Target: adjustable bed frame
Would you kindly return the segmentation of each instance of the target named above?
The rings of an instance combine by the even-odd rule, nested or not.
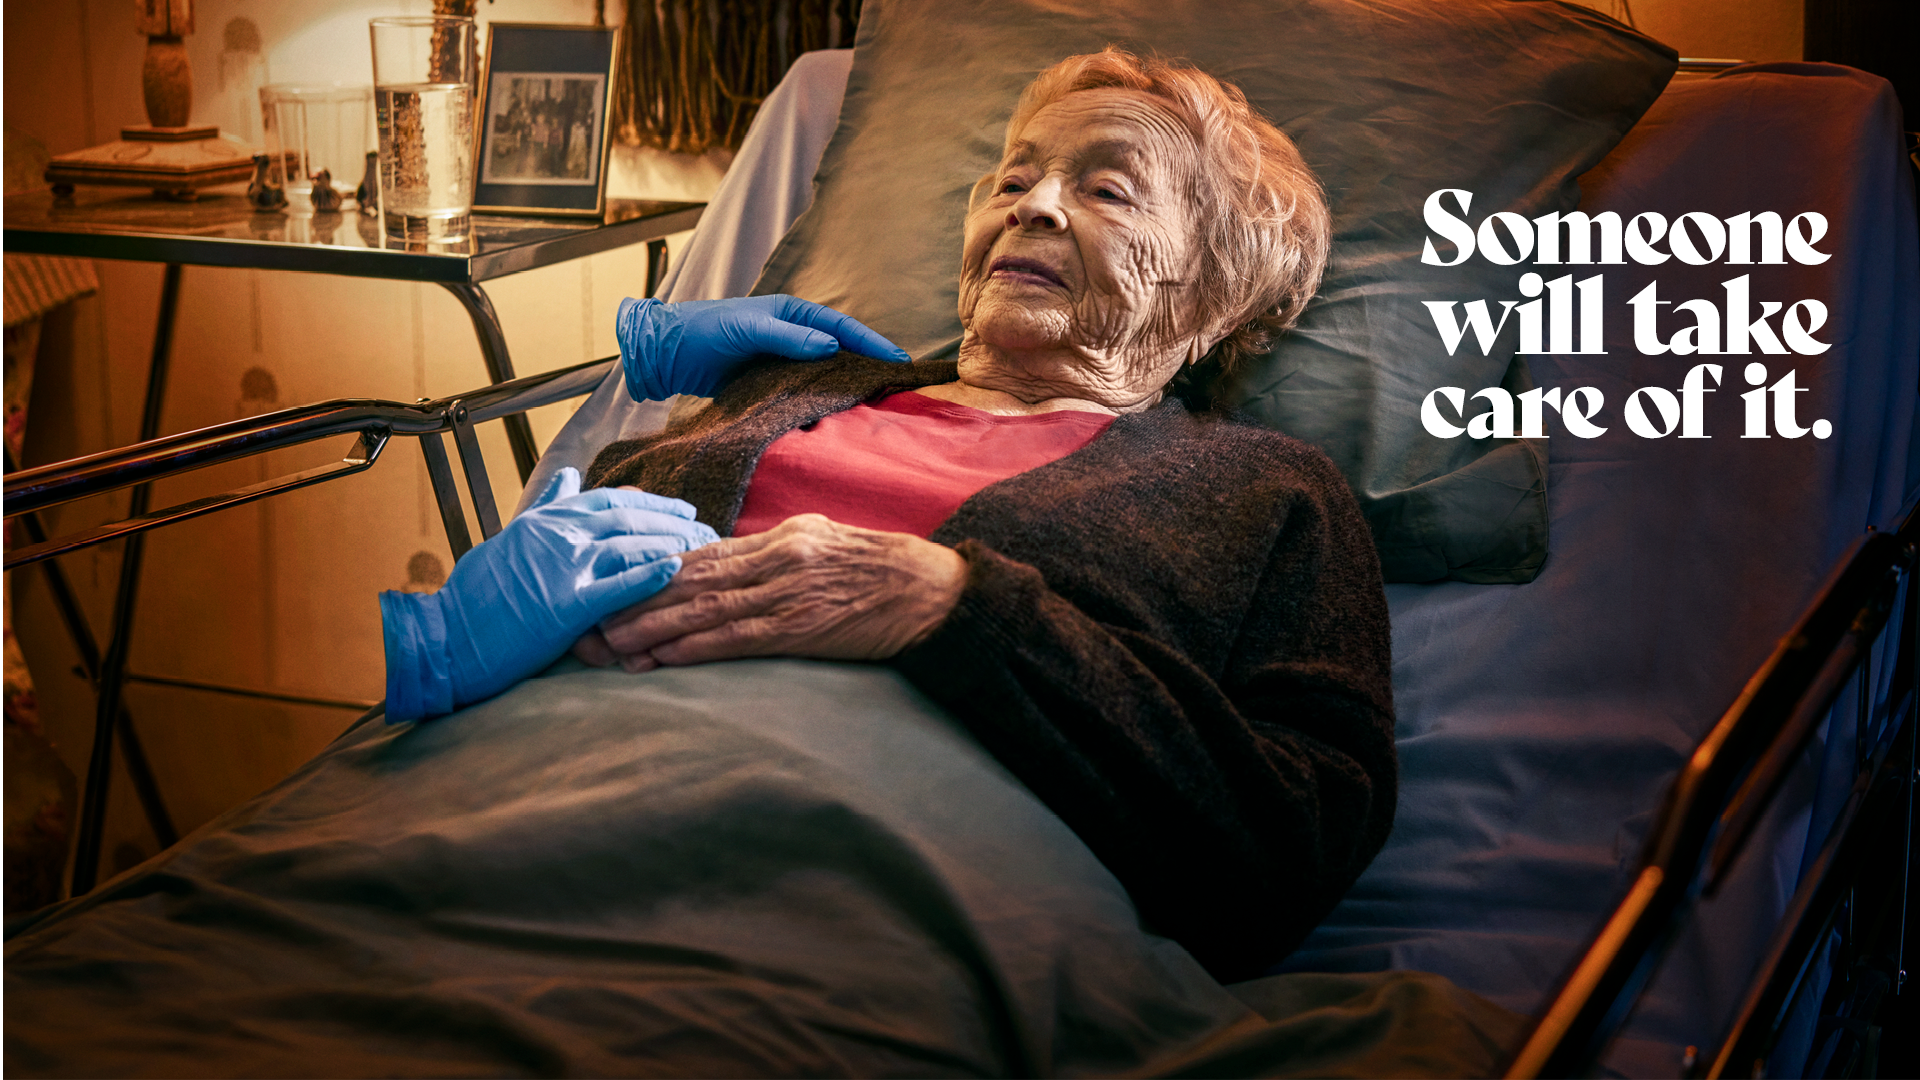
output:
[[[1839,561],[1818,596],[1695,750],[1671,785],[1629,889],[1594,935],[1511,1064],[1512,1078],[1590,1073],[1699,896],[1720,889],[1759,819],[1850,678],[1859,682],[1857,729],[1865,733],[1852,792],[1781,923],[1720,1044],[1696,1055],[1693,1076],[1756,1075],[1804,998],[1819,995],[1823,1061],[1859,1056],[1871,1043],[1868,1024],[1842,1022],[1905,980],[1904,944],[1915,763],[1915,651],[1920,594],[1915,571],[1920,513],[1909,507],[1897,532],[1869,532]],[[50,507],[213,465],[347,434],[356,440],[340,462],[154,511],[7,552],[8,570],[127,536],[371,468],[393,436],[418,438],[451,546],[458,556],[471,547],[464,508],[442,437],[453,435],[468,497],[484,539],[501,525],[473,426],[591,392],[619,362],[608,358],[418,404],[346,398],[272,413],[10,474],[5,485],[6,516],[33,515]],[[96,729],[79,827],[81,852],[99,852],[113,727]],[[1874,656],[1893,660],[1888,692],[1874,695]],[[1893,955],[1892,973],[1874,966]]]

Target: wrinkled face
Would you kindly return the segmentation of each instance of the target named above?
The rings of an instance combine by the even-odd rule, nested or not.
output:
[[[961,352],[961,377],[1084,397],[1119,409],[1155,395],[1180,369],[1195,334],[1192,293],[1198,262],[1197,214],[1188,197],[1189,172],[1199,152],[1180,120],[1150,96],[1127,90],[1103,89],[1075,92],[1035,113],[995,173],[978,188],[966,222],[959,313],[968,338]]]

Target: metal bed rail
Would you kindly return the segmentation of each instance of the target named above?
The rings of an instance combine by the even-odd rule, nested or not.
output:
[[[99,705],[79,815],[70,889],[74,896],[90,891],[96,879],[105,822],[112,749],[117,734],[136,790],[162,847],[177,838],[120,695],[125,682],[136,679],[248,696],[293,700],[296,696],[128,674],[124,634],[117,630],[106,654],[101,656],[63,574],[51,558],[119,538],[128,538],[129,559],[138,558],[140,533],[363,471],[371,467],[395,435],[418,437],[455,560],[473,546],[442,435],[454,436],[471,501],[484,539],[498,533],[501,524],[474,424],[521,417],[524,411],[591,392],[619,362],[617,356],[500,383],[450,397],[407,403],[374,399],[337,399],[158,438],[64,462],[7,473],[4,516],[20,520],[31,543],[5,553],[5,569],[43,561],[55,603],[81,651],[84,674],[95,684]],[[349,433],[357,436],[353,450],[337,462],[148,512],[145,486],[157,479]],[[45,538],[38,511],[132,486],[127,517],[56,538]],[[116,601],[116,628],[131,624],[132,579],[124,574]],[[337,700],[300,697],[301,704],[340,705]]]
[[[450,397],[407,403],[374,399],[338,399],[265,414],[9,474],[5,482],[5,516],[11,517],[225,462],[347,434],[359,436],[353,448],[338,462],[158,509],[7,551],[4,566],[8,569],[369,469],[393,435],[420,438],[444,524],[456,559],[472,546],[441,435],[453,434],[483,537],[499,531],[500,520],[473,427],[592,391],[619,360],[614,357],[508,381]]]
[[[1920,575],[1915,575],[1916,543],[1920,543],[1920,508],[1909,507],[1895,533],[1870,532],[1849,548],[1809,607],[1695,749],[1672,784],[1628,890],[1571,969],[1505,1073],[1509,1078],[1590,1075],[1698,897],[1718,890],[1765,809],[1851,677],[1859,679],[1857,735],[1861,747],[1854,789],[1791,901],[1718,1048],[1689,1058],[1683,1066],[1691,1076],[1759,1075],[1849,886],[1848,872],[1869,863],[1867,838],[1894,832],[1910,845],[1916,703],[1914,653],[1920,638]],[[1874,645],[1884,631],[1893,669],[1886,694],[1876,705],[1872,663]],[[1903,911],[1908,868],[1903,858],[1898,879]]]

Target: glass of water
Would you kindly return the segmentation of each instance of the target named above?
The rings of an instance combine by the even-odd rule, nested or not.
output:
[[[376,125],[378,130],[381,210],[386,234],[404,240],[438,242],[464,240],[469,230],[473,190],[473,102],[477,80],[477,37],[473,19],[457,17],[407,17],[371,19]]]

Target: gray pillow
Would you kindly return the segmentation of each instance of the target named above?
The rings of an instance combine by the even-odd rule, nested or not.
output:
[[[1419,424],[1420,401],[1436,386],[1523,388],[1529,384],[1511,324],[1487,357],[1469,339],[1449,357],[1421,300],[1517,299],[1521,266],[1495,266],[1478,257],[1451,269],[1420,265],[1424,200],[1441,187],[1472,191],[1471,221],[1504,209],[1531,217],[1578,206],[1577,176],[1607,153],[1657,97],[1675,68],[1675,52],[1584,7],[1544,0],[1219,0],[1193,6],[1156,0],[867,0],[838,129],[817,173],[814,202],[779,245],[753,291],[792,293],[849,311],[919,357],[949,353],[958,343],[957,294],[962,218],[973,182],[997,163],[1006,121],[1022,87],[1054,60],[1114,44],[1193,62],[1239,87],[1295,141],[1328,190],[1336,241],[1324,285],[1298,326],[1229,388],[1229,397],[1270,425],[1320,446],[1346,474],[1372,526],[1389,581],[1525,582],[1537,573],[1546,556],[1545,447],[1517,440],[1436,439]]]

